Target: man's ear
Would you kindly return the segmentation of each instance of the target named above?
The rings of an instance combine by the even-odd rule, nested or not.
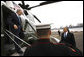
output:
[[[36,33],[36,37],[38,35],[36,31],[35,35]]]
[[[37,38],[39,38],[37,31],[35,34],[36,34]]]
[[[51,35],[51,30],[49,30],[49,34]]]

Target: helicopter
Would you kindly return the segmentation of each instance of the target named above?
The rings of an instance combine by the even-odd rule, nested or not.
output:
[[[15,52],[12,52],[15,50],[11,51],[14,46],[11,48],[9,48],[14,42],[15,43],[21,48],[23,48],[15,42],[13,38],[13,37],[17,37],[17,39],[21,40],[22,42],[29,46],[30,46],[32,45],[28,42],[30,39],[37,40],[38,38],[36,36],[36,31],[35,20],[34,22],[35,18],[39,23],[41,23],[40,19],[38,19],[35,15],[28,11],[30,10],[37,7],[49,4],[57,2],[60,2],[58,1],[49,1],[43,2],[38,5],[31,7],[29,7],[28,3],[26,6],[23,0],[22,3],[23,4],[18,4],[18,5],[12,1],[1,1],[1,55],[4,56],[2,55],[6,56],[11,54]],[[18,37],[15,35],[11,32],[10,31],[9,27],[6,21],[7,21],[7,17],[11,14],[9,13],[16,13],[17,8],[18,9],[21,9],[23,11],[23,15],[21,16],[22,24],[22,25],[24,29],[25,39],[23,40]],[[52,37],[57,43],[58,42],[60,41],[57,39],[55,40],[56,39]],[[10,46],[8,46],[8,48],[5,46],[7,46],[6,42],[7,43],[9,44],[10,42]],[[9,50],[6,50],[7,48]]]

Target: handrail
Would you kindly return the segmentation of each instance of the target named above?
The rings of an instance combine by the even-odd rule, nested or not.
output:
[[[26,42],[18,37],[12,33],[10,31],[6,30],[8,32],[21,41],[29,46],[32,46]]]
[[[13,37],[9,36],[10,35],[6,32],[5,32],[14,43],[22,50],[21,46],[17,44],[15,40],[13,39],[11,38]]]

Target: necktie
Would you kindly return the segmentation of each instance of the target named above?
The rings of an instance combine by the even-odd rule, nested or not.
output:
[[[64,33],[64,38],[66,38],[66,33]]]
[[[18,15],[19,22],[20,24],[21,20],[20,15],[19,17]]]

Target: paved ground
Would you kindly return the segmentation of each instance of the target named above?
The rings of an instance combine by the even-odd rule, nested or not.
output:
[[[21,55],[16,52],[17,53],[15,53],[10,56],[23,56],[23,54],[21,54]],[[22,49],[23,53],[27,47],[23,47]]]

